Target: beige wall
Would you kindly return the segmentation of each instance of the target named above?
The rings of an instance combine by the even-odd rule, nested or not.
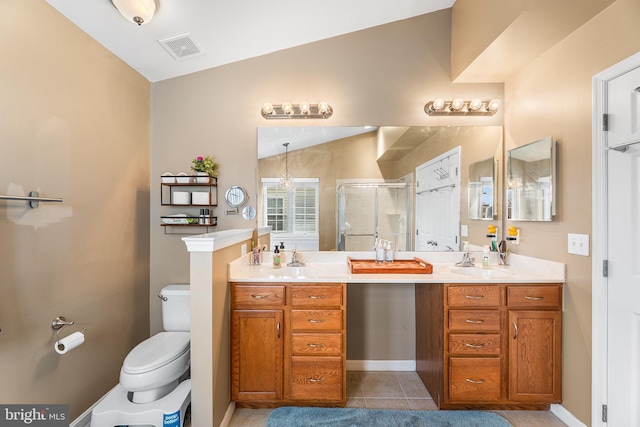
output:
[[[567,285],[565,289],[563,359],[563,406],[585,423],[591,425],[591,337],[592,333],[591,316],[592,293],[591,288],[591,258],[567,254],[567,233],[591,234],[591,159],[591,113],[592,76],[630,56],[640,50],[640,29],[637,24],[637,18],[640,14],[640,3],[636,0],[618,0],[598,15],[506,80],[505,87],[505,141],[507,150],[549,135],[559,141],[559,156],[558,214],[552,223],[510,222],[521,229],[521,245],[511,249],[517,253],[567,263]]]
[[[3,0],[0,4],[0,44],[3,54],[0,83],[0,194],[38,190],[42,196],[64,198],[64,203],[41,203],[37,209],[26,208],[26,202],[0,201],[0,376],[2,380],[0,403],[69,404],[74,419],[116,384],[123,359],[131,348],[149,335],[149,112],[150,84],[43,1]],[[55,334],[49,326],[58,314],[76,322],[75,326],[62,329],[61,336],[87,327],[85,344],[63,356],[54,353]]]

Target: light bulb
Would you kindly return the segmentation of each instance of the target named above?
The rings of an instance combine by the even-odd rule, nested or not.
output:
[[[451,110],[456,111],[460,110],[462,109],[464,105],[464,101],[460,98],[457,98],[453,100],[451,104]]]
[[[474,98],[476,99],[472,99],[469,104],[469,110],[474,111],[475,111],[479,110],[482,106],[482,100],[478,98]]]
[[[304,101],[300,103],[300,110],[301,114],[309,114],[310,110],[310,106],[308,102]]]
[[[492,99],[489,103],[487,107],[487,110],[492,112],[496,112],[500,107],[501,105],[501,101],[498,99]]]
[[[329,109],[329,106],[327,102],[322,101],[318,103],[318,112],[321,114],[327,114]]]
[[[443,109],[445,104],[444,100],[439,98],[440,99],[436,99],[433,101],[431,106],[432,110],[437,111]]]
[[[262,110],[263,115],[269,115],[273,113],[273,105],[270,103],[268,102],[263,105]]]
[[[291,103],[287,102],[283,102],[282,105],[282,109],[284,114],[290,114],[293,112],[293,108]]]

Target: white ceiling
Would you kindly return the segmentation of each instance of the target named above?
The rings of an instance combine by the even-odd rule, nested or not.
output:
[[[93,38],[149,80],[155,82],[254,57],[296,46],[452,7],[455,0],[236,0],[227,1],[205,0],[156,0],[158,7],[153,20],[142,26],[126,21],[109,0],[45,0],[51,5]],[[194,41],[203,54],[176,61],[158,41],[186,34]]]

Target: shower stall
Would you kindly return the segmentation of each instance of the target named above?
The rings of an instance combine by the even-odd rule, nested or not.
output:
[[[411,232],[411,223],[412,201],[411,184],[404,182],[393,183],[379,182],[354,182],[339,184],[337,188],[337,248],[341,251],[369,251],[373,249],[376,238],[391,241],[393,250],[398,251],[407,251],[412,249]]]

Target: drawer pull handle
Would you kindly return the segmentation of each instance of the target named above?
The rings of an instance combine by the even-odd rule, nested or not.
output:
[[[464,297],[468,299],[472,299],[479,300],[484,298],[484,296],[482,295],[478,296],[467,295]]]
[[[480,324],[484,323],[484,320],[476,320],[468,319],[467,318],[466,323],[476,324]]]
[[[255,299],[262,299],[267,298],[271,295],[269,294],[252,294],[251,297]]]
[[[479,344],[475,344],[465,343],[466,348],[467,347],[474,348],[482,348],[484,347],[484,343]]]
[[[311,348],[321,348],[325,346],[325,344],[323,343],[307,343],[307,346]]]
[[[525,294],[524,298],[528,300],[530,300],[539,301],[544,299],[544,297],[538,297],[526,296]]]
[[[324,379],[326,378],[322,377],[318,379],[312,378],[308,378],[308,381],[312,383],[320,383],[326,380]]]
[[[474,380],[467,378],[466,381],[473,384],[482,384],[486,381],[484,379],[478,380]]]
[[[323,323],[327,320],[325,319],[308,319],[308,322],[313,323]]]
[[[278,340],[280,337],[280,323],[279,321],[276,323],[277,335]]]
[[[513,339],[516,339],[518,336],[518,328],[516,322],[513,322],[514,330],[515,328],[515,333],[513,337]]]
[[[324,299],[327,297],[324,295],[310,295],[309,298],[312,299]]]

